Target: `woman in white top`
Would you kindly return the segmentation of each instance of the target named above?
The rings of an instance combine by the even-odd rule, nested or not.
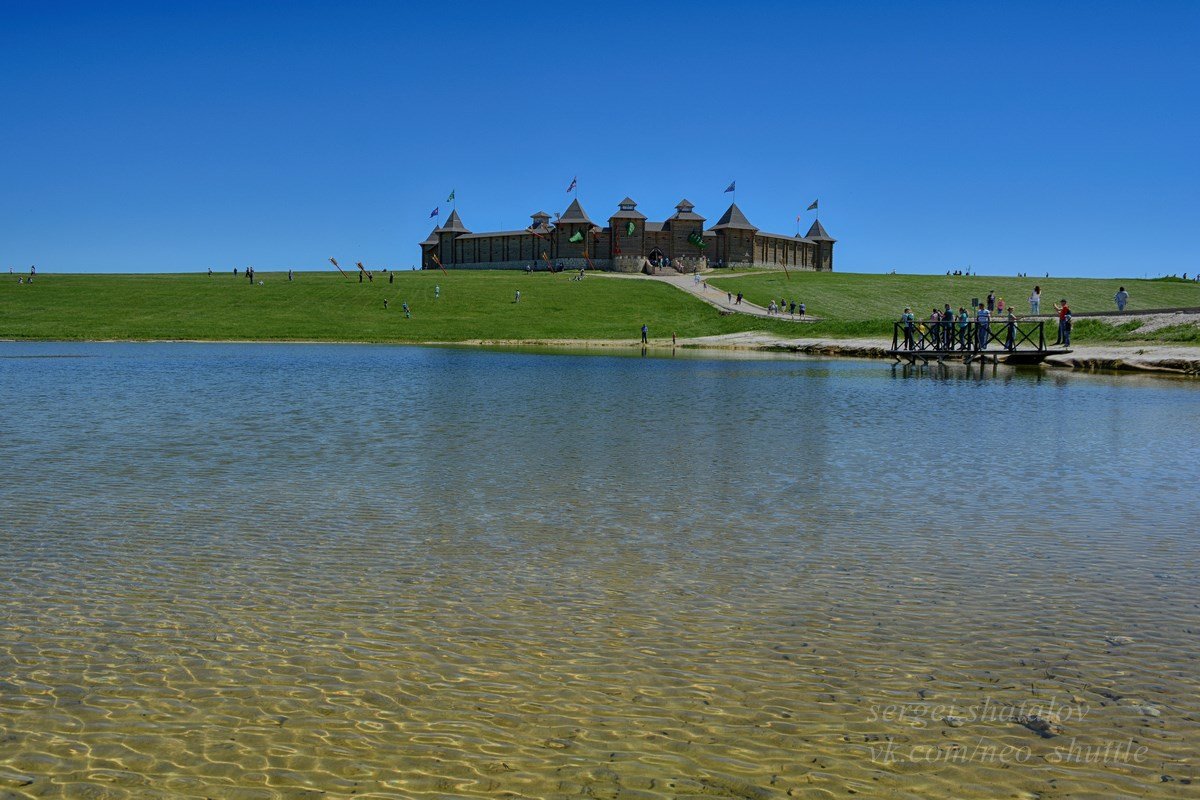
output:
[[[1031,306],[1031,314],[1035,315],[1040,313],[1040,286],[1035,286],[1033,292],[1029,298],[1030,308]]]

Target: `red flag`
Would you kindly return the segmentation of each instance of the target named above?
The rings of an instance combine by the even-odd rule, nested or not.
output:
[[[433,259],[442,272],[448,276],[445,269],[435,252],[434,254],[431,254]]]

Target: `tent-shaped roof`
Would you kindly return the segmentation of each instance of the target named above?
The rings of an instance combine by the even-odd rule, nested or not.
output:
[[[690,220],[704,222],[705,218],[693,212],[694,205],[684,198],[676,206],[677,212],[666,221],[669,222],[679,220]]]
[[[455,209],[447,220],[446,224],[439,229],[439,232],[469,233],[470,232],[463,224]]]
[[[826,231],[819,221],[815,220],[804,238],[814,241],[823,241],[836,242]]]
[[[531,215],[531,218],[535,220],[542,219],[548,220],[551,216],[546,212],[542,211],[538,211]]]
[[[560,224],[565,223],[579,223],[592,224],[592,222],[580,205],[577,199],[573,199],[571,203],[566,210],[556,222]]]
[[[629,197],[625,197],[619,204],[619,210],[610,217],[610,220],[618,219],[639,220],[645,220],[647,216],[635,210],[637,203]]]
[[[718,221],[716,225],[712,226],[711,230],[726,229],[740,229],[745,230],[758,231],[759,229],[750,223],[743,213],[734,202],[727,210]]]
[[[427,239],[420,243],[423,245],[434,245],[438,244],[438,233],[440,229],[439,227],[435,226],[427,238]]]

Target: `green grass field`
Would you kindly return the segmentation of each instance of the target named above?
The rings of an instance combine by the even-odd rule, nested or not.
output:
[[[713,308],[666,285],[654,282],[590,276],[581,281],[570,281],[569,275],[504,271],[396,272],[394,285],[381,273],[363,284],[334,273],[298,273],[290,284],[283,273],[257,273],[263,287],[231,274],[109,275],[39,275],[32,285],[18,285],[15,277],[0,282],[0,339],[112,339],[289,340],[394,342],[459,341],[478,339],[639,339],[641,324],[648,324],[651,338],[687,337],[749,330],[794,331],[795,325],[737,315],[722,316]],[[400,306],[407,301],[413,316],[406,320]],[[519,304],[512,302],[517,289],[523,294]],[[433,298],[439,284],[442,296]]]
[[[972,298],[983,300],[992,289],[1007,302],[1014,302],[1018,316],[1029,313],[1028,299],[1035,284],[1042,287],[1042,314],[1054,314],[1053,303],[1065,297],[1074,312],[1116,312],[1113,297],[1121,285],[1131,294],[1127,310],[1158,308],[1200,307],[1200,284],[1179,279],[1135,280],[1122,279],[1018,278],[978,276],[894,275],[794,272],[789,277],[779,271],[734,278],[709,277],[709,284],[723,290],[743,293],[748,300],[760,305],[783,298],[805,302],[808,312],[824,319],[812,327],[812,335],[839,336],[890,336],[891,324],[908,305],[918,317],[928,316],[935,305],[941,309],[945,303],[969,308]],[[1139,337],[1134,329],[1079,317],[1073,335],[1074,341],[1200,341],[1200,331],[1193,325],[1179,326]]]
[[[828,273],[760,273],[740,278],[709,277],[711,285],[745,294],[751,301],[765,305],[771,296],[801,299],[822,322],[801,327],[789,322],[718,313],[714,308],[667,285],[648,281],[595,276],[572,282],[569,274],[524,273],[509,271],[396,272],[393,285],[382,272],[365,284],[332,272],[300,272],[291,284],[282,273],[259,273],[263,287],[231,274],[105,275],[40,275],[32,285],[17,284],[15,276],[0,283],[0,339],[154,339],[407,342],[476,340],[637,339],[643,321],[649,326],[651,338],[690,337],[754,330],[793,336],[890,336],[891,324],[906,304],[926,315],[935,303],[951,302],[956,308],[994,289],[1024,312],[1031,285],[1043,285],[1043,310],[1050,310],[1053,301],[1065,295],[1077,311],[1110,310],[1117,285],[1125,285],[1131,295],[1131,308],[1200,306],[1200,285],[1176,280],[1134,281],[1071,279],[1029,279]],[[1147,341],[1200,342],[1200,332],[1195,325],[1174,326],[1143,337],[1130,324],[1115,326],[1081,317],[1077,322],[1075,341]],[[413,317],[406,320],[400,306],[407,300]],[[523,293],[520,304],[512,302],[517,289]],[[441,286],[441,298],[434,299],[434,286]]]

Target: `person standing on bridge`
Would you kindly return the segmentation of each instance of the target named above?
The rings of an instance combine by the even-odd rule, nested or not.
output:
[[[1066,321],[1071,313],[1066,299],[1062,298],[1061,303],[1055,303],[1054,307],[1058,314],[1059,321],[1058,332],[1058,337],[1054,343],[1055,345],[1064,344],[1064,338],[1069,340],[1069,336],[1066,331]]]
[[[914,316],[911,312],[910,307],[905,307],[904,311],[901,317],[904,335],[904,349],[909,350],[913,350],[913,340]]]
[[[969,315],[965,307],[960,306],[958,320],[958,328],[959,350],[966,350],[968,343]]]
[[[982,304],[977,310],[977,349],[986,350],[989,336],[991,310]],[[989,294],[989,301],[994,302],[993,296]]]
[[[1008,307],[1006,323],[1007,329],[1005,348],[1010,351],[1015,349],[1016,317],[1011,306]]]

